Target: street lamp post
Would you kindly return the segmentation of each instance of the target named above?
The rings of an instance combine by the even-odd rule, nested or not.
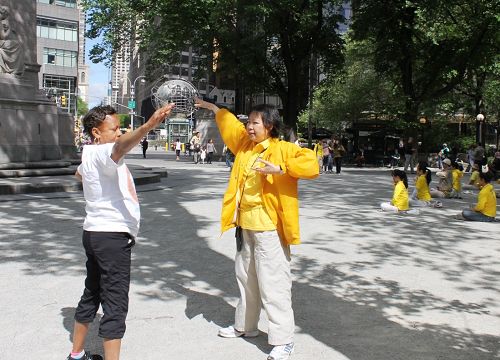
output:
[[[135,92],[136,84],[137,80],[142,79],[141,82],[144,83],[145,81],[145,77],[146,76],[143,75],[136,77],[134,81],[133,82],[127,77],[128,82],[129,80],[130,86],[130,99],[132,107],[130,110],[132,111],[130,113],[131,117],[131,129],[133,132],[134,128],[134,123],[136,112],[135,96]]]
[[[483,131],[483,126],[484,118],[485,118],[483,114],[479,113],[476,117],[476,120],[478,124],[477,129],[478,130],[477,139],[478,144],[484,146]]]

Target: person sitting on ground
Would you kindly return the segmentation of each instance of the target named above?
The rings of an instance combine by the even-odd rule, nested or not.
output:
[[[415,188],[410,198],[410,207],[423,207],[427,206],[438,207],[442,207],[442,203],[439,201],[433,201],[431,197],[429,186],[431,179],[431,172],[426,162],[422,161],[417,164],[416,171],[417,176],[416,179]]]
[[[453,161],[451,166],[452,168],[451,173],[452,171],[452,190],[450,194],[451,199],[452,198],[456,198],[461,199],[462,197],[462,185],[461,180],[463,176],[463,169],[462,165],[455,161]]]
[[[479,175],[479,182],[481,189],[478,195],[478,200],[476,205],[470,209],[464,209],[461,214],[461,218],[471,221],[490,222],[495,221],[497,201],[496,200],[496,196],[493,185],[490,183],[493,177],[493,173],[489,172],[481,172]],[[460,218],[460,213],[458,217]]]
[[[398,169],[394,169],[391,173],[393,179],[394,187],[393,199],[389,202],[380,203],[382,204],[380,206],[383,211],[394,212],[406,211],[409,210],[408,182],[407,176],[405,172]]]
[[[472,167],[472,171],[468,183],[463,185],[462,188],[468,190],[476,190],[480,189],[479,180],[479,165],[475,163],[474,163]]]
[[[453,185],[453,181],[451,169],[451,160],[447,158],[442,161],[443,170],[435,174],[439,177],[439,181],[437,189],[431,189],[430,191],[432,198],[449,198],[452,190]]]

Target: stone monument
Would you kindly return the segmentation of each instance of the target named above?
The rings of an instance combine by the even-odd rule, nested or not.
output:
[[[67,159],[75,157],[75,147],[73,141],[74,120],[72,116],[58,111],[57,105],[46,97],[44,92],[39,89],[38,73],[41,66],[37,63],[36,44],[36,0],[0,0],[0,164],[16,162],[30,162]]]

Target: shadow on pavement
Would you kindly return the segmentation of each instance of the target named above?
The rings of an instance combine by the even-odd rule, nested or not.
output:
[[[412,329],[390,320],[384,310],[396,308],[401,315],[416,314],[427,311],[480,313],[499,298],[478,305],[443,299],[424,291],[410,292],[395,282],[378,278],[373,282],[355,274],[364,269],[376,269],[388,264],[407,264],[440,273],[444,278],[461,283],[463,274],[477,269],[486,259],[471,259],[464,249],[455,247],[455,242],[492,233],[461,224],[437,228],[440,224],[449,223],[449,211],[425,211],[417,217],[388,216],[376,212],[377,201],[369,184],[360,176],[354,176],[348,180],[322,178],[309,184],[301,197],[301,206],[307,210],[304,221],[331,220],[330,228],[336,231],[325,235],[307,234],[313,240],[307,245],[323,251],[336,251],[335,243],[350,238],[362,238],[359,251],[372,255],[373,261],[346,262],[350,272],[338,271],[335,264],[319,265],[313,257],[295,256],[293,267],[296,280],[293,289],[293,299],[298,331],[311,336],[353,360],[383,360],[392,359],[411,360],[444,359],[457,360],[490,359],[500,354],[499,338],[462,331],[446,325],[419,324]],[[158,286],[160,291],[139,293],[141,297],[168,300],[183,297],[187,299],[185,314],[190,319],[199,314],[221,327],[233,324],[234,309],[223,297],[238,297],[233,260],[210,248],[206,239],[198,235],[199,230],[214,224],[210,218],[192,215],[185,206],[188,201],[193,207],[199,202],[223,197],[220,190],[228,175],[219,177],[190,170],[170,171],[166,186],[175,178],[176,188],[156,191],[153,195],[140,194],[142,214],[141,235],[134,250],[132,281],[137,284]],[[84,256],[80,240],[80,230],[84,213],[83,198],[51,201],[34,200],[28,205],[32,209],[26,213],[26,202],[0,203],[0,213],[9,222],[0,238],[0,263],[16,261],[31,264],[27,275],[67,273],[83,274]],[[498,272],[483,271],[475,286],[499,293]],[[62,308],[63,326],[71,333],[74,308]],[[390,180],[382,175],[372,180],[388,183],[387,191],[377,193],[381,200],[391,198]],[[250,341],[264,351],[268,350],[265,336]],[[195,290],[201,282],[221,295],[213,295]],[[42,224],[51,225],[34,229],[31,218],[35,214]],[[384,241],[388,227],[394,229],[395,241]],[[193,192],[193,183],[205,190]],[[324,200],[318,205],[319,196]],[[75,294],[76,305],[79,294]]]

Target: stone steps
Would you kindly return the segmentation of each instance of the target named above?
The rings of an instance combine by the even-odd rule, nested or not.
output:
[[[28,170],[36,175],[30,176],[17,176],[0,178],[0,195],[10,195],[34,193],[67,192],[82,191],[82,183],[74,177],[76,165],[66,169],[62,168],[32,169]],[[168,175],[166,170],[162,168],[145,168],[138,166],[129,166],[131,172],[136,186],[138,186],[160,182],[162,177],[167,177]],[[68,171],[68,174],[56,174],[56,172]],[[8,170],[11,171],[29,171],[27,170]]]

